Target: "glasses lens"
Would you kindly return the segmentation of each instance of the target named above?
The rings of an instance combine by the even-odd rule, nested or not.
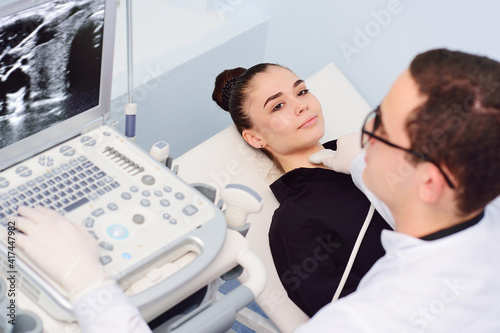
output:
[[[365,127],[366,131],[372,133],[375,131],[376,127],[378,127],[378,120],[377,113],[374,111],[368,115],[368,116],[366,120]]]
[[[374,133],[379,127],[381,123],[381,120],[379,108],[374,111],[374,115],[372,133]]]
[[[378,114],[376,110],[369,113],[366,118],[362,129],[361,144],[362,148],[367,144],[370,137],[370,136],[365,133],[373,133],[377,128],[379,124],[379,119]]]

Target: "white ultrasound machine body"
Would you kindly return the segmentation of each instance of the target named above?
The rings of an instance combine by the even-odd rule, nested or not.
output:
[[[106,123],[109,112],[116,10],[116,0],[35,1],[34,0],[6,1],[0,8],[0,33],[1,91],[7,84],[14,87],[19,80],[27,79],[30,83],[1,95],[0,117],[0,222],[4,227],[19,205],[42,205],[58,211],[71,221],[82,226],[95,237],[99,245],[101,264],[126,292],[145,318],[150,320],[187,296],[185,288],[195,289],[240,263],[256,264],[249,258],[218,264],[217,254],[228,243],[226,222],[220,209],[209,200]],[[17,250],[15,265],[18,281],[17,287],[38,310],[48,313],[53,320],[64,322],[74,321],[73,309],[64,291]],[[1,274],[8,275],[8,248],[3,239],[0,243]],[[77,55],[88,52],[96,56],[76,67],[70,63],[83,59]],[[221,270],[197,282],[191,282],[211,268]],[[56,40],[38,42],[51,32],[54,39],[63,38],[68,45]],[[39,73],[43,70],[51,77],[49,81]],[[94,84],[99,86],[98,90],[87,89]],[[90,44],[94,50],[80,49]]]

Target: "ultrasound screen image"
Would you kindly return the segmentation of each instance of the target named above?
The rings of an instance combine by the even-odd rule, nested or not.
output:
[[[104,15],[104,0],[54,0],[0,19],[0,149],[98,105],[101,68]]]

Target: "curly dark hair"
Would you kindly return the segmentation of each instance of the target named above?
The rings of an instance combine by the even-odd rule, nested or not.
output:
[[[456,187],[456,198],[460,214],[466,215],[483,208],[500,193],[500,63],[486,57],[442,49],[436,49],[417,55],[410,65],[410,72],[423,95],[427,96],[427,101],[413,111],[407,120],[406,127],[411,143],[411,148],[429,155],[451,175]],[[414,164],[421,162],[409,156]]]

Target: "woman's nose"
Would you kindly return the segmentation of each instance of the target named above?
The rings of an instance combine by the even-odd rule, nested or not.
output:
[[[308,106],[305,102],[301,100],[297,100],[296,103],[294,110],[295,110],[295,115],[299,115],[308,108]]]

